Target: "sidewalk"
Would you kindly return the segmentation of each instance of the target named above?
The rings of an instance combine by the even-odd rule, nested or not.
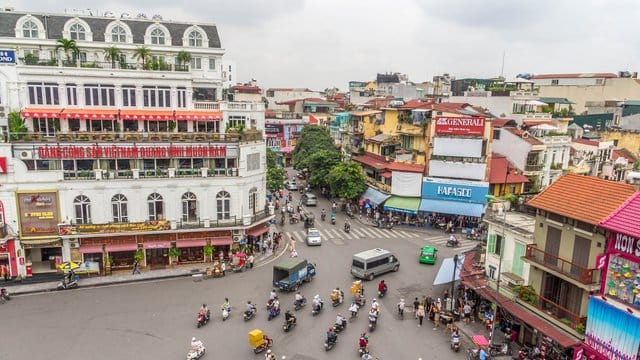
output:
[[[169,269],[146,271],[136,275],[129,273],[118,274],[106,276],[99,276],[84,278],[80,278],[79,287],[83,288],[105,286],[115,284],[121,284],[173,278],[191,276],[204,273],[206,268],[211,266],[211,262],[199,264],[187,265]],[[55,291],[59,281],[22,285],[15,285],[8,289],[11,295],[21,295],[46,292]],[[256,260],[254,264],[254,269],[259,267],[270,259],[278,257],[288,250],[286,245],[276,254],[269,252],[265,256],[260,255]],[[226,275],[233,274],[233,271],[228,270]],[[59,277],[62,278],[62,273]]]
[[[491,341],[490,336],[490,332],[486,328],[482,322],[477,320],[474,323],[473,321],[468,324],[466,324],[463,320],[455,322],[455,324],[459,329],[462,335],[466,337],[470,346],[474,346],[471,337],[477,335],[481,335],[485,337],[488,341]],[[492,341],[497,344],[501,344],[505,339],[504,334],[500,330],[496,328],[495,330],[496,334],[495,339]],[[501,356],[492,356],[491,359],[512,359],[514,355],[503,355]],[[518,350],[515,346],[512,350],[512,354],[517,355]]]

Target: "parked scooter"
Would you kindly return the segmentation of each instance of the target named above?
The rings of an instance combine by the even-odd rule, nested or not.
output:
[[[77,274],[73,273],[72,273],[70,277],[71,277],[71,281],[67,281],[66,275],[64,279],[58,283],[57,288],[59,290],[64,290],[76,288],[78,287],[79,276]]]
[[[501,344],[490,344],[489,350],[489,354],[492,356],[512,355],[512,350],[508,342],[505,342]]]
[[[541,353],[538,347],[534,347],[524,346],[519,350],[518,355],[518,359],[521,360],[536,360],[540,359],[541,355]]]

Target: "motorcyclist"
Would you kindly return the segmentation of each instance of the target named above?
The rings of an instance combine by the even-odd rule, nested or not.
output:
[[[340,303],[344,302],[343,301],[343,292],[339,289],[341,288],[337,287],[332,291],[331,296],[332,301]]]
[[[265,360],[276,360],[276,355],[274,354],[273,353],[271,349],[268,349],[265,355]]]
[[[359,340],[359,348],[365,351],[369,350],[368,349],[368,345],[369,341],[368,342],[368,337],[366,334],[362,334],[362,335]]]
[[[337,334],[334,331],[333,327],[329,327],[328,331],[327,332],[327,343],[331,344],[336,342],[337,338]]]
[[[378,292],[379,292],[383,295],[385,295],[387,291],[387,286],[384,281],[385,280],[381,280],[379,284],[378,285]]]
[[[269,299],[271,300],[275,300],[273,299],[277,298],[277,294],[275,289],[274,289],[270,292],[270,296]]]
[[[334,211],[332,211],[331,216],[331,222],[334,223],[335,223],[336,219],[336,215]]]
[[[376,299],[372,299],[371,310],[376,312],[374,313],[378,314],[379,312],[379,305]]]
[[[203,304],[198,313],[199,316],[204,316],[205,320],[207,320],[207,322],[210,318],[210,310],[208,309],[206,304]]]
[[[324,208],[321,211],[321,220],[324,221],[325,221],[326,217],[326,212]]]
[[[369,321],[375,324],[377,324],[378,313],[372,308],[368,315]]]
[[[404,298],[401,298],[399,303],[397,305],[398,311],[401,316],[403,315],[405,307],[405,302]]]
[[[458,244],[458,240],[456,236],[452,234],[451,234],[449,238],[449,243],[452,245],[457,246]]]
[[[322,300],[318,294],[316,294],[313,299],[313,306],[314,310],[318,311],[323,307],[323,303]]]
[[[229,298],[225,298],[225,300],[221,307],[223,310],[230,311],[231,307],[230,303],[228,299]]]
[[[349,231],[351,226],[351,225],[348,219],[345,220],[344,229],[348,231]]]
[[[335,325],[337,325],[343,328],[346,326],[347,319],[340,313],[338,313],[336,318]]]
[[[304,296],[301,295],[299,291],[295,294],[295,298],[294,305],[301,306],[304,300]]]
[[[348,310],[351,312],[351,316],[354,317],[356,316],[359,309],[359,308],[358,304],[354,301],[355,302],[352,302]]]
[[[288,326],[296,323],[296,316],[289,311],[291,310],[287,310],[285,313],[285,320]]]
[[[245,313],[248,315],[252,314],[256,309],[255,307],[249,299],[245,307]]]
[[[193,351],[198,351],[203,345],[202,341],[198,340],[197,341],[195,337],[192,337],[191,342],[191,347]]]

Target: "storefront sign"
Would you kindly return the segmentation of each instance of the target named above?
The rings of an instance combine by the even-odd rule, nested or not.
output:
[[[459,182],[452,180],[443,181],[438,179],[430,178],[424,178],[422,185],[422,198],[425,199],[448,200],[452,200],[464,202],[479,203],[486,203],[486,196],[488,193],[489,184],[482,182],[467,182],[461,181]]]
[[[627,360],[636,359],[640,348],[640,319],[601,300],[596,297],[591,297],[589,301],[587,319],[588,317],[585,336],[585,344],[607,359],[614,360]]]
[[[435,130],[437,134],[464,135],[483,135],[485,126],[485,118],[481,117],[436,117]]]
[[[610,236],[609,243],[609,251],[616,253],[622,252],[621,253],[635,257],[640,262],[640,241],[634,237],[619,233],[614,233]]]
[[[273,134],[280,133],[281,131],[281,127],[282,126],[278,125],[265,124],[265,133],[269,134]]]
[[[0,64],[15,64],[16,62],[15,51],[13,50],[7,50],[4,49],[0,50]]]
[[[19,212],[19,218],[21,234],[22,238],[49,236],[58,235],[59,214],[58,203],[58,193],[54,191],[46,192],[34,192],[28,191],[26,192],[17,192],[17,200]]]
[[[209,158],[221,158],[227,155],[226,147],[222,146],[204,145],[173,145],[161,146],[113,145],[103,146],[95,144],[86,146],[80,145],[46,145],[38,147],[37,151],[39,159],[97,159],[101,158],[112,159],[132,159],[155,158],[186,158],[190,157]]]
[[[0,157],[0,174],[7,174],[7,158],[5,157]]]
[[[82,224],[74,225],[58,224],[58,231],[59,235],[75,235],[88,234],[109,233],[132,232],[141,232],[152,231],[169,230],[170,226],[169,222],[165,220],[159,221],[138,222],[130,223],[125,223],[117,224],[113,223],[105,224]]]

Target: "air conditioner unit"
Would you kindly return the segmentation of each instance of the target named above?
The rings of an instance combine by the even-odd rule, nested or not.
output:
[[[21,150],[20,152],[19,150],[18,157],[20,159],[33,159],[33,151],[29,150]]]
[[[5,107],[1,106],[0,107],[0,118],[2,118],[6,117]]]
[[[69,244],[70,248],[79,248],[80,246],[81,245],[77,242],[70,242]]]

